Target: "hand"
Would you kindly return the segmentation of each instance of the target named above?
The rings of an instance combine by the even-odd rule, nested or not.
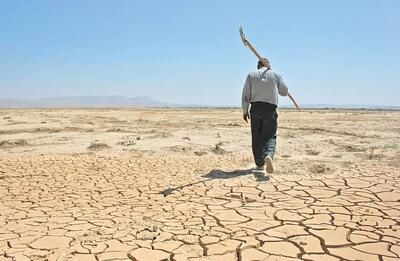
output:
[[[244,121],[248,122],[249,117],[250,118],[248,113],[244,113],[246,114],[243,114],[243,117]]]

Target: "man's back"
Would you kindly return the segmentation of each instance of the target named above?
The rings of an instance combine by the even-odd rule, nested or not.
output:
[[[288,89],[282,78],[278,73],[266,68],[267,67],[263,67],[255,71],[250,73],[247,77],[243,91],[243,96],[242,100],[243,110],[248,109],[248,104],[252,102],[264,102],[276,105],[278,105],[278,95],[287,96],[288,92]]]

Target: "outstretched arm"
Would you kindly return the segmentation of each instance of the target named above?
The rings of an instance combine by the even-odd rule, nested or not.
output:
[[[278,93],[282,96],[287,96],[288,94],[288,88],[287,86],[280,75],[278,74],[276,74],[276,75],[278,82]]]

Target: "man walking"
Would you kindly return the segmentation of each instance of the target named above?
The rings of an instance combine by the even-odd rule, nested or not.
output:
[[[247,122],[250,117],[251,122],[252,148],[254,159],[257,169],[263,169],[265,164],[266,173],[273,173],[273,160],[275,151],[276,143],[277,119],[278,115],[276,111],[278,103],[278,94],[284,96],[288,96],[288,89],[284,82],[279,74],[271,70],[269,59],[263,58],[267,66],[266,66],[259,60],[257,67],[257,71],[249,73],[244,84],[242,99],[243,119]],[[249,106],[250,108],[250,116],[249,113]]]

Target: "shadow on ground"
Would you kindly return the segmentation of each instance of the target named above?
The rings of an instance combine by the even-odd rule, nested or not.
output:
[[[229,172],[228,172],[221,170],[214,170],[210,171],[207,175],[201,176],[208,179],[224,179],[235,178],[241,176],[253,174],[257,181],[267,181],[269,180],[269,176],[265,176],[263,171],[259,170],[255,168],[248,168],[250,169],[241,170],[237,170]]]
[[[221,170],[213,170],[208,173],[206,173],[208,174],[201,176],[206,179],[195,182],[190,183],[172,188],[169,188],[162,191],[160,191],[160,194],[167,196],[176,191],[184,188],[215,179],[228,179],[253,174],[257,181],[262,182],[269,181],[270,177],[269,176],[265,176],[263,171],[258,170],[255,168],[249,168],[249,169],[230,171],[232,172],[228,172]]]

